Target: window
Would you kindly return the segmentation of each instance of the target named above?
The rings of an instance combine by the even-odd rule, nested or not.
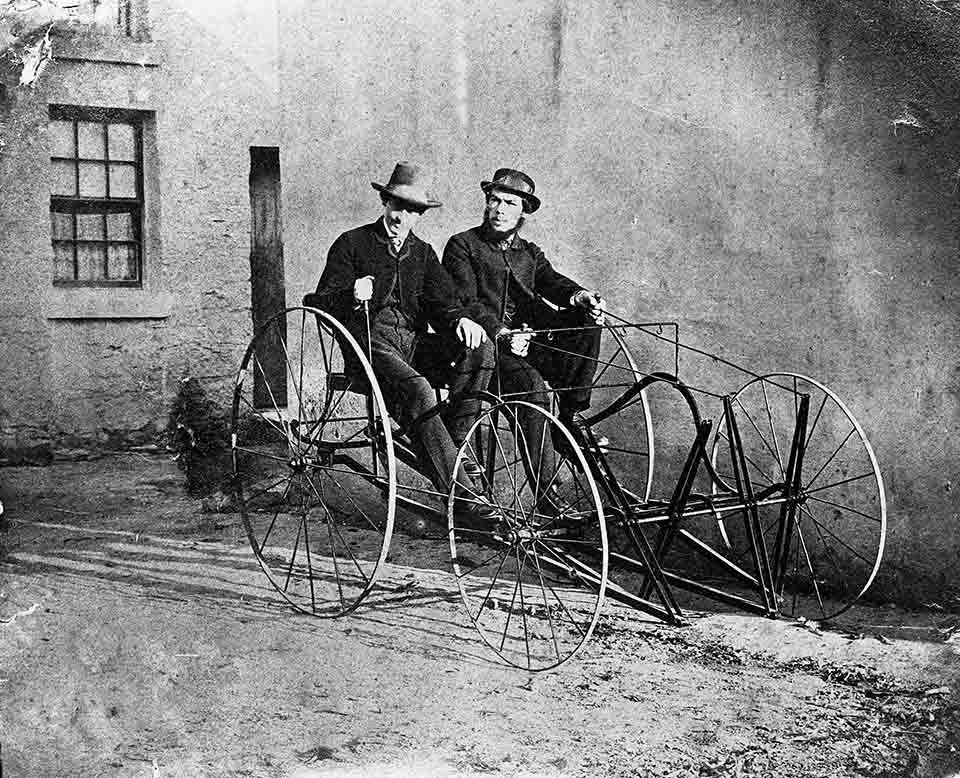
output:
[[[63,106],[50,106],[50,127],[52,187],[50,204],[55,285],[118,286],[140,286],[142,281],[143,245],[143,116],[137,112],[103,109],[86,109]]]
[[[105,30],[116,31],[125,36],[134,37],[137,31],[135,7],[137,0],[64,0],[62,7],[67,11],[69,17],[92,24],[97,27]]]

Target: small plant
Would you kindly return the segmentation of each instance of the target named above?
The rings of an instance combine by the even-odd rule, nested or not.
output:
[[[179,467],[186,474],[187,490],[193,496],[207,496],[227,488],[230,470],[229,425],[221,409],[209,399],[199,381],[193,378],[183,379],[170,412],[167,429],[170,448],[175,452],[175,457]]]

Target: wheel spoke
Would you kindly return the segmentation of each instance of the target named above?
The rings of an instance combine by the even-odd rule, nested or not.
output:
[[[842,449],[855,433],[856,429],[851,429],[841,443],[834,451],[824,464],[820,468],[815,475],[807,484],[807,490],[818,480],[820,476],[829,465],[836,457]]]
[[[480,603],[476,614],[468,613],[475,623],[479,620],[484,608],[488,607],[488,603],[494,602],[492,598],[493,591],[498,582],[505,563],[509,555],[509,548],[504,548],[502,552],[501,559],[496,571],[491,577],[490,584]]]
[[[336,567],[337,561],[336,547],[333,540],[334,536],[339,539],[340,543],[347,554],[362,579],[368,584],[369,580],[364,570],[359,561],[354,554],[348,542],[344,537],[334,517],[316,485],[308,478],[312,489],[317,496],[321,507],[325,515],[328,530],[331,534],[330,541],[331,555]],[[337,576],[339,581],[339,572]]]
[[[514,560],[517,565],[517,570],[509,605],[506,611],[507,615],[498,649],[502,652],[509,633],[510,622],[515,611],[517,595],[521,591],[523,567],[517,556],[516,549],[509,549],[513,552]],[[529,665],[529,647],[527,647],[526,655]]]
[[[258,548],[256,549],[258,556],[262,556],[266,544],[276,524],[276,522],[281,512],[281,508],[279,506],[274,512],[273,516],[261,543],[260,543]],[[288,479],[281,498],[281,502],[286,499],[292,485],[292,479]]]
[[[830,529],[825,523],[818,521],[807,506],[802,506],[800,510],[806,515],[822,537],[822,532],[829,534],[833,540],[841,545],[848,551],[867,565],[871,565],[874,563],[865,557],[859,552],[851,546],[842,538]],[[822,539],[825,549],[829,549],[829,545],[825,539]]]
[[[258,357],[254,353],[253,358],[255,363],[255,367],[259,367],[261,375],[264,379],[264,383],[270,396],[273,408],[277,412],[279,421],[286,437],[287,442],[291,449],[294,449],[293,440],[289,427],[289,421],[284,421],[285,417],[283,413],[285,406],[281,408],[274,395],[270,383],[269,377],[262,365]]]
[[[810,583],[812,584],[821,613],[822,614],[826,613],[817,577],[801,528],[798,524],[796,528],[797,534],[797,538],[802,549],[804,558],[810,573]]]
[[[504,463],[509,461],[502,441],[498,433],[496,428],[492,428],[491,432]],[[513,488],[512,492],[516,501],[519,491],[517,485],[515,476],[516,468],[514,467],[512,473],[509,468],[503,471],[510,479],[510,483]],[[514,458],[514,463],[518,460]]]
[[[779,451],[772,447],[747,409],[737,400],[743,410],[744,414],[760,440],[766,449],[774,459],[779,468],[782,476],[784,472],[784,469],[780,459]],[[745,458],[751,464],[772,484],[775,480],[773,477],[769,475],[758,465],[750,457],[745,454]],[[776,445],[776,440],[773,444]]]
[[[829,399],[829,395],[824,393],[813,421],[809,426],[809,429],[806,435],[804,452],[809,448],[817,430],[822,414]]]
[[[560,646],[556,630],[554,626],[553,620],[547,595],[547,588],[553,591],[549,584],[544,579],[537,555],[535,553],[531,555],[535,565],[538,577],[541,583],[541,591],[543,599],[544,612],[550,628],[551,637],[554,647],[554,653],[557,658],[560,658],[561,652]]]
[[[767,386],[765,382],[761,382],[761,387],[763,392],[764,404],[771,436],[773,441],[773,447],[778,465],[781,473],[785,477],[785,469],[781,454],[779,442],[767,391]],[[794,398],[796,398],[796,390],[794,381]]]
[[[856,515],[875,523],[882,523],[882,518],[872,514],[868,514],[844,504],[833,501],[820,497],[810,496],[809,500],[836,508],[845,512]]]

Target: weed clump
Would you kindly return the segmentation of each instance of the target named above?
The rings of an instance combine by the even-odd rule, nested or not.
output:
[[[231,470],[231,456],[229,430],[229,423],[222,409],[208,397],[199,381],[191,377],[182,380],[169,415],[167,430],[169,446],[174,452],[179,468],[186,474],[186,487],[189,494],[201,497],[228,490]]]

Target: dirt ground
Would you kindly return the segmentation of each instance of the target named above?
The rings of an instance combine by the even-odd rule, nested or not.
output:
[[[766,619],[702,602],[690,602],[688,628],[669,627],[610,602],[587,649],[556,672],[532,675],[501,665],[476,637],[460,605],[441,541],[398,535],[382,585],[354,615],[330,621],[294,614],[275,598],[247,546],[238,514],[207,512],[183,491],[183,476],[167,455],[136,452],[90,461],[0,470],[0,495],[6,510],[0,541],[0,770],[8,778],[55,776],[265,776],[629,776],[906,776],[932,778],[960,775],[960,616],[936,609],[912,613],[884,604],[860,605],[830,626]]]

